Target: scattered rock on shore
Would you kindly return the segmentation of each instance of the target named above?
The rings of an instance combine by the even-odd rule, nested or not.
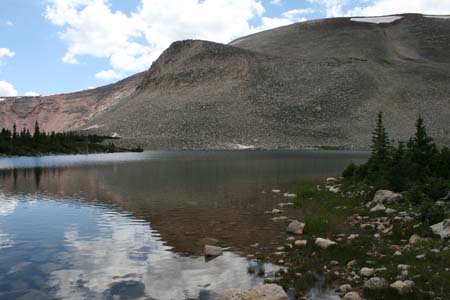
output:
[[[395,204],[399,202],[403,197],[402,195],[388,190],[378,190],[375,194],[375,195],[372,201],[378,204]]]
[[[283,196],[287,198],[295,198],[298,196],[296,194],[292,193],[284,193]]]
[[[361,269],[359,273],[360,273],[361,276],[366,277],[370,277],[374,276],[375,272],[376,271],[372,268],[369,268],[365,267]]]
[[[360,293],[354,292],[349,292],[347,293],[346,293],[342,299],[343,300],[361,300],[361,298],[359,294]]]
[[[278,217],[274,217],[273,216],[272,221],[278,222],[282,221],[286,221],[290,219],[289,218],[285,216],[282,216]]]
[[[383,289],[388,287],[388,285],[387,281],[383,278],[378,277],[374,277],[365,282],[364,287],[370,289],[374,290],[377,289]]]
[[[290,233],[294,234],[301,235],[304,233],[305,224],[296,220],[294,220],[289,224],[287,228],[287,232]]]
[[[442,238],[440,239],[446,239],[450,238],[450,219],[447,219],[442,222],[436,224],[432,226],[431,227],[432,230],[434,234],[438,235]]]
[[[412,289],[414,285],[414,282],[412,281],[397,281],[390,285],[391,288],[396,290],[400,295],[404,295],[409,293],[412,292]]]
[[[326,249],[337,244],[337,243],[328,239],[318,238],[317,238],[315,242],[315,245],[322,249]]]
[[[409,239],[409,244],[413,245],[420,241],[421,239],[422,238],[418,235],[417,234],[413,234]]]
[[[343,293],[347,293],[351,291],[352,290],[352,286],[349,284],[343,284],[345,285],[341,285],[338,289],[339,292]]]
[[[294,243],[295,246],[298,247],[305,247],[307,246],[307,242],[309,241],[306,240],[296,240]]]
[[[247,290],[231,289],[223,291],[217,294],[213,299],[218,300],[288,300],[288,296],[281,286],[274,284],[266,284],[255,288]]]
[[[204,248],[204,255],[207,257],[215,257],[219,256],[223,253],[223,249],[220,247],[209,245],[205,245]]]
[[[386,210],[386,207],[382,204],[378,204],[369,211],[373,212],[384,211]]]

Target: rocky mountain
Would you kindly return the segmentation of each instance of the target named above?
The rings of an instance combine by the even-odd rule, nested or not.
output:
[[[120,96],[107,101],[95,96],[97,107],[82,113],[85,99],[55,101],[48,97],[34,100],[47,105],[40,106],[43,121],[56,128],[67,102],[77,114],[77,119],[60,125],[57,129],[90,129],[94,132],[121,135],[123,143],[143,145],[146,149],[214,149],[254,147],[268,149],[289,149],[324,146],[352,148],[366,148],[370,141],[370,135],[377,111],[384,111],[388,130],[394,138],[406,138],[413,132],[415,119],[420,114],[425,118],[431,133],[440,145],[450,145],[450,16],[406,15],[366,18],[343,18],[308,21],[259,33],[238,39],[226,45],[203,41],[183,41],[172,44],[143,76],[137,75],[129,84],[130,89],[118,88]],[[9,116],[10,120],[25,116],[29,109],[22,99],[17,99],[17,109],[5,109],[4,102],[0,104],[1,116]],[[54,102],[61,103],[59,112],[51,109]],[[89,93],[101,94],[95,89]]]

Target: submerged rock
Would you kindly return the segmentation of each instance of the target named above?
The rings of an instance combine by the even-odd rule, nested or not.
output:
[[[289,218],[285,216],[282,216],[278,217],[274,217],[273,216],[272,221],[278,222],[282,221],[286,221],[290,219]]]
[[[220,247],[209,245],[205,245],[204,248],[204,255],[207,257],[215,257],[219,256],[223,253],[223,249]]]
[[[301,235],[304,233],[305,224],[296,220],[294,220],[289,224],[287,228],[287,232],[290,233],[294,234]]]
[[[216,294],[213,299],[218,300],[288,300],[288,296],[281,286],[274,284],[266,284],[255,288],[247,290],[232,289],[226,290]]]
[[[284,208],[286,206],[294,206],[294,203],[290,202],[286,202],[288,203],[279,203],[278,205],[279,207]]]
[[[292,193],[284,193],[283,196],[287,198],[295,198],[298,196],[296,194]]]
[[[315,245],[322,249],[327,249],[332,246],[336,245],[337,243],[328,239],[318,238],[315,241]]]
[[[438,235],[442,238],[440,239],[446,239],[450,238],[450,219],[449,219],[444,220],[444,221],[431,226],[431,228],[434,234]]]
[[[339,292],[343,293],[347,293],[351,291],[352,290],[352,286],[349,284],[343,284],[345,285],[341,285],[338,289]]]

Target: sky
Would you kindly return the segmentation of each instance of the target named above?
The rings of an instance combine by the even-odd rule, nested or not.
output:
[[[370,16],[403,13],[450,14],[450,0],[0,0],[0,96],[46,95],[83,90],[111,83],[147,69],[173,41],[187,39],[201,39],[224,43],[252,33],[298,22],[322,18],[349,16]]]

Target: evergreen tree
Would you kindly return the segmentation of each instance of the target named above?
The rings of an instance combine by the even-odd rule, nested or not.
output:
[[[14,122],[13,129],[13,139],[15,140],[17,137],[17,128],[15,123]]]
[[[367,168],[367,172],[368,180],[373,184],[378,186],[382,186],[386,185],[388,173],[388,167],[390,163],[391,145],[385,128],[383,122],[383,114],[380,112],[377,117],[376,126],[372,134],[371,155],[368,161]]]
[[[378,165],[386,163],[389,157],[390,144],[388,136],[385,128],[383,122],[383,115],[380,111],[377,118],[377,123],[375,129],[372,134],[371,157],[371,164],[376,164]]]
[[[414,137],[411,138],[408,145],[410,156],[410,161],[412,169],[412,174],[409,176],[414,176],[418,181],[422,181],[426,177],[432,175],[433,166],[436,162],[437,147],[434,143],[432,138],[428,136],[424,122],[424,121],[420,115],[416,123],[416,131]]]
[[[38,121],[36,121],[35,124],[34,131],[34,135],[32,136],[36,139],[39,139],[40,135],[40,130]]]

